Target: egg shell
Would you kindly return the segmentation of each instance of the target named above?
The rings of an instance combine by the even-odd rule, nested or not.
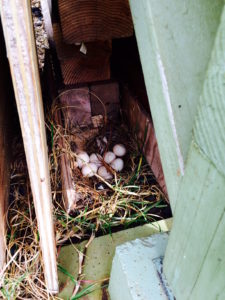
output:
[[[124,167],[124,163],[122,159],[121,158],[117,158],[110,164],[113,169],[118,172],[122,171],[123,167]]]
[[[126,149],[124,145],[120,144],[116,144],[113,148],[113,151],[116,156],[121,157],[125,155],[126,153]]]
[[[116,157],[114,153],[110,151],[109,151],[105,153],[104,156],[104,161],[108,164],[110,164]]]
[[[98,167],[102,166],[102,161],[101,163],[102,158],[99,154],[93,153],[90,155],[90,162],[95,163]]]
[[[94,176],[97,171],[98,167],[93,163],[88,163],[88,164],[83,166],[82,169],[82,173],[84,177],[90,177]]]
[[[104,166],[101,166],[98,170],[98,175],[105,179],[112,179],[112,177],[113,177],[111,173],[110,174]]]
[[[89,157],[87,153],[83,151],[81,153],[80,151],[77,155],[77,158],[76,158],[78,165],[79,168],[82,168],[83,165],[87,163],[89,163]]]

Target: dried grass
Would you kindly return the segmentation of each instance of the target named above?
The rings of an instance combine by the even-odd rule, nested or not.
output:
[[[76,158],[73,147],[73,137],[77,132],[85,129],[77,128],[72,133],[69,128],[56,125],[50,113],[47,126],[51,136],[49,160],[51,175],[52,195],[54,206],[54,220],[58,250],[60,252],[60,246],[67,242],[78,241],[89,239],[88,246],[96,235],[110,233],[117,228],[124,228],[153,221],[159,217],[150,211],[165,204],[165,198],[158,186],[154,182],[152,173],[141,153],[136,141],[129,133],[126,127],[116,124],[104,127],[104,133],[109,139],[109,147],[117,141],[127,145],[128,153],[125,163],[126,167],[121,174],[114,174],[114,179],[110,182],[106,182],[97,176],[92,179],[82,177],[80,170],[74,167]],[[11,176],[10,204],[8,210],[7,260],[4,274],[1,274],[1,283],[0,294],[3,299],[60,299],[48,294],[44,281],[43,270],[39,244],[39,236],[25,160],[22,144],[15,140],[15,159],[12,165]],[[81,199],[77,204],[76,208],[71,215],[67,214],[64,208],[63,195],[61,188],[60,167],[59,161],[61,153],[66,153],[70,160],[71,168],[77,192],[82,195]],[[89,154],[96,150],[95,135],[86,144]],[[99,192],[96,188],[99,182],[103,182],[105,189]],[[73,294],[79,298],[80,283]],[[58,143],[59,139],[64,139],[65,149]],[[81,255],[80,264],[80,276],[82,272],[83,255]],[[97,134],[100,139],[103,132],[101,129]]]

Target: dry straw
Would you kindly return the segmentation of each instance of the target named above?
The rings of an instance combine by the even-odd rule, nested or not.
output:
[[[141,148],[134,137],[128,131],[125,125],[111,124],[105,126],[84,143],[88,153],[95,152],[97,147],[95,141],[97,137],[101,138],[103,132],[107,135],[110,147],[117,141],[126,145],[128,152],[125,162],[126,167],[121,175],[114,173],[114,179],[108,182],[97,176],[92,179],[83,178],[80,171],[76,166],[76,157],[73,147],[74,135],[84,130],[80,128],[70,129],[66,123],[63,127],[55,124],[52,112],[60,107],[53,107],[48,117],[47,128],[49,129],[50,143],[49,164],[52,190],[54,221],[57,245],[59,254],[62,245],[66,243],[77,242],[87,239],[86,249],[96,235],[110,233],[116,230],[154,221],[160,217],[156,214],[158,208],[165,204],[165,198],[158,186],[155,182],[151,171],[140,152]],[[44,281],[42,262],[39,244],[39,236],[30,186],[22,144],[15,140],[14,155],[14,160],[12,164],[11,173],[10,204],[8,210],[7,259],[7,264],[1,276],[0,296],[4,299],[60,299],[55,296],[48,294]],[[75,209],[70,216],[65,212],[63,196],[61,189],[61,179],[59,159],[63,152],[69,156],[73,179],[76,184],[76,191],[81,196]],[[87,293],[94,289],[95,283],[91,283],[91,289],[82,288],[82,269],[85,253],[80,253],[79,279],[74,279],[74,288],[73,299],[80,299]],[[63,139],[64,148],[58,143],[59,139]],[[97,190],[99,184],[104,186],[103,190]],[[60,265],[60,271],[66,273]]]

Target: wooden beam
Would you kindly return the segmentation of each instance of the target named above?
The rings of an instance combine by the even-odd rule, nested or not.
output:
[[[210,56],[216,32],[220,19],[221,11],[223,4],[223,0],[199,0],[172,1],[164,0],[159,1],[151,0],[144,0],[142,1],[130,0],[131,9],[138,45],[152,116],[160,153],[162,164],[171,205],[173,210],[175,208],[178,190],[181,179],[185,172],[185,164],[192,137],[192,132],[194,120],[207,66]]]
[[[128,0],[81,0],[59,0],[59,11],[64,41],[69,44],[73,44],[79,42],[85,42],[102,41],[131,36],[133,33],[133,27]]]
[[[176,207],[173,226],[164,262],[164,268],[165,274],[176,298],[184,300],[193,299],[203,299],[207,300],[216,299],[224,299],[224,281],[225,259],[224,255],[225,247],[225,203],[224,199],[225,191],[225,173],[224,169],[225,161],[225,123],[224,119],[225,109],[225,70],[224,66],[225,56],[225,8],[224,6],[220,25],[219,25],[201,95],[198,110],[195,121],[193,142],[189,151],[186,172],[181,184]]]
[[[7,53],[10,65],[11,73],[20,121],[29,174],[39,229],[46,284],[49,291],[53,293],[58,292],[58,285],[56,261],[56,250],[53,226],[52,209],[52,204],[49,173],[45,126],[42,98],[36,52],[30,4],[30,0],[1,0],[0,5],[1,16],[7,49]]]
[[[61,30],[59,24],[53,24],[54,34],[54,42],[55,40],[57,54],[60,61],[61,70],[64,84],[67,85],[75,85],[81,83],[94,82],[99,81],[106,80],[110,79],[110,59],[112,47],[112,44],[110,40],[104,41],[99,41],[87,43],[85,44],[86,50],[86,54],[80,51],[81,45],[67,45],[63,40]]]

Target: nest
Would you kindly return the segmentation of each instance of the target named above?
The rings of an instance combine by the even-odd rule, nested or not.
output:
[[[72,129],[66,125],[56,125],[51,111],[49,115],[47,126],[49,130],[50,151],[49,156],[49,165],[51,177],[51,185],[52,189],[54,222],[58,252],[63,244],[88,240],[87,247],[95,236],[110,233],[117,230],[155,221],[163,217],[158,214],[163,207],[169,206],[141,152],[142,146],[138,144],[133,134],[130,133],[125,124],[112,123],[102,126],[90,136],[86,136],[91,127],[82,128],[78,126]],[[11,171],[10,205],[8,210],[7,259],[7,264],[1,280],[0,295],[5,299],[60,299],[52,295],[48,295],[44,279],[37,224],[30,186],[22,144],[15,140],[14,155]],[[79,169],[75,167],[76,159],[74,148],[74,136],[79,135],[83,137],[83,147],[91,153],[99,150],[96,139],[101,139],[103,135],[107,136],[109,149],[115,142],[122,142],[126,146],[128,155],[125,159],[125,167],[122,173],[115,173],[112,181],[108,182],[99,177],[89,178],[83,177]],[[64,208],[64,201],[61,184],[61,173],[59,161],[62,152],[67,154],[69,158],[73,179],[76,184],[76,191],[82,195],[71,215],[69,215]],[[79,298],[79,292],[82,288],[81,281],[77,281],[74,294]],[[64,140],[65,149],[59,142],[60,138]],[[80,270],[82,270],[83,259],[80,259]],[[104,188],[98,189],[100,184]]]

